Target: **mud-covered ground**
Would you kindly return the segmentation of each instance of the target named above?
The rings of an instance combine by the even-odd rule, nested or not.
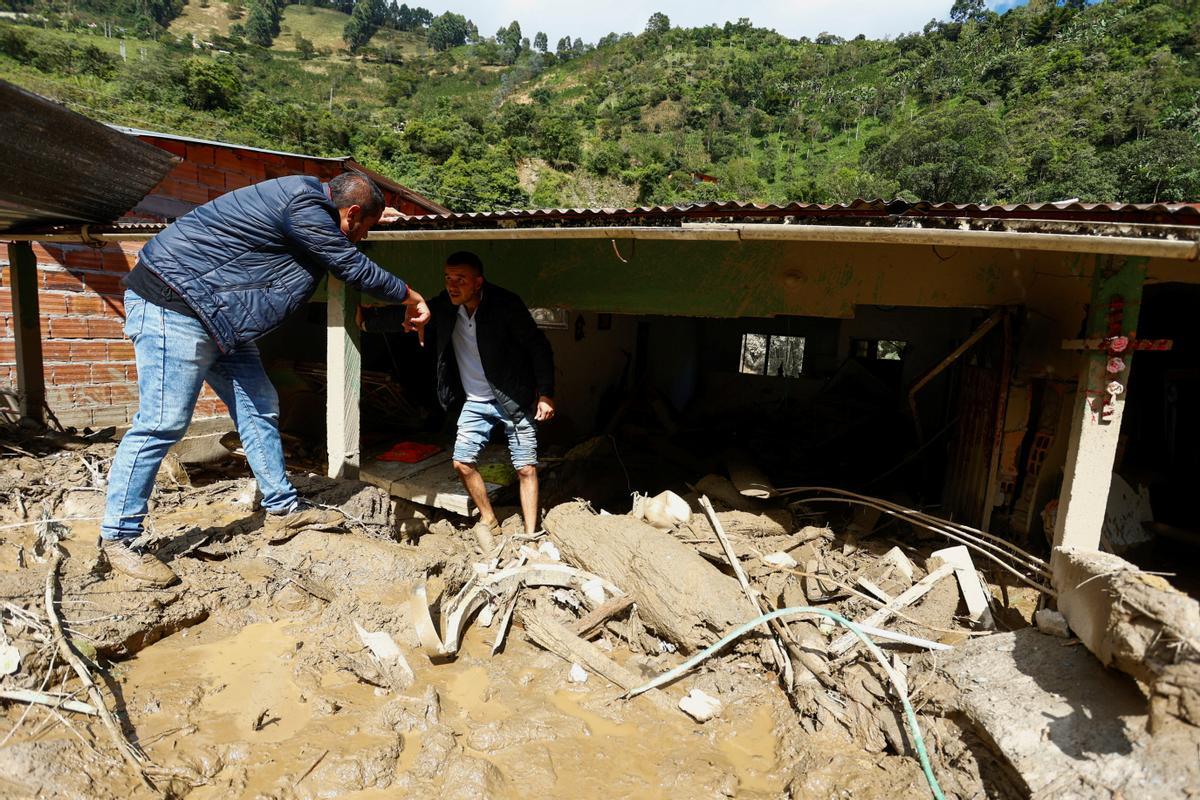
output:
[[[346,509],[352,522],[341,532],[305,531],[281,546],[264,542],[251,479],[235,477],[202,484],[181,471],[162,471],[148,540],[182,578],[176,586],[154,591],[104,569],[95,549],[104,463],[113,446],[100,444],[86,449],[0,461],[0,497],[7,496],[0,534],[0,621],[21,662],[0,686],[66,693],[86,702],[75,676],[58,660],[45,621],[46,558],[56,538],[69,554],[62,566],[60,611],[68,633],[95,673],[128,738],[148,756],[148,772],[161,795],[192,798],[555,797],[929,797],[917,760],[882,733],[863,708],[887,707],[868,674],[845,695],[821,691],[823,706],[785,692],[751,646],[724,653],[670,688],[666,709],[645,696],[624,701],[621,690],[593,673],[582,684],[570,681],[570,664],[526,641],[518,620],[533,603],[569,623],[582,613],[543,589],[523,591],[515,624],[497,655],[490,654],[499,625],[471,624],[457,658],[434,663],[420,650],[408,609],[413,584],[426,577],[435,614],[482,560],[469,532],[442,521],[414,542],[393,537],[387,500],[371,487],[312,479],[299,484],[308,495]],[[154,796],[133,774],[96,718],[42,706],[0,702],[0,797],[122,798]],[[979,771],[988,769],[986,750],[947,719],[924,712],[920,717],[947,797],[1003,796],[1002,788],[984,788]],[[650,635],[621,637],[631,629],[613,623],[596,643],[618,662],[650,678],[684,660]],[[411,683],[383,673],[357,631],[388,632],[413,669]],[[720,715],[701,725],[672,706],[694,687],[722,700]],[[957,602],[951,589],[922,612],[950,626]],[[774,578],[776,596],[795,590]]]

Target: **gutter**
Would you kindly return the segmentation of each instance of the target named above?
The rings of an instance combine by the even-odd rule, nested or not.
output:
[[[584,240],[590,239],[631,240],[751,242],[756,241],[944,246],[1114,255],[1200,261],[1200,241],[1072,234],[949,229],[773,224],[683,223],[681,227],[632,227],[626,226],[419,230],[377,230],[370,233],[365,242]],[[98,243],[112,241],[138,242],[150,240],[160,229],[131,232],[90,232],[86,225],[77,232],[45,234],[0,234],[1,240],[77,243]]]

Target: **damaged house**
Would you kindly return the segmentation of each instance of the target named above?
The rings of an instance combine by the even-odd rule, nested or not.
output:
[[[137,781],[174,790],[307,797],[332,792],[436,790],[452,796],[559,796],[602,785],[627,796],[807,796],[1178,797],[1200,786],[1194,758],[1200,722],[1200,580],[1193,565],[1200,534],[1188,501],[1200,474],[1190,402],[1200,394],[1197,327],[1187,321],[1200,296],[1200,204],[967,206],[862,200],[839,205],[714,203],[675,207],[452,213],[401,186],[381,183],[405,217],[362,244],[372,259],[431,295],[447,254],[467,248],[482,257],[488,279],[525,299],[556,352],[558,419],[544,428],[546,535],[526,542],[512,530],[495,553],[477,552],[462,526],[474,513],[449,464],[447,422],[434,399],[431,355],[410,336],[359,333],[353,321],[359,297],[335,280],[259,347],[281,395],[281,430],[309,491],[347,510],[349,536],[312,531],[274,549],[253,540],[253,483],[236,457],[216,400],[201,406],[181,459],[198,479],[159,486],[157,547],[218,605],[178,590],[143,620],[91,573],[81,535],[68,533],[62,595],[102,605],[101,621],[75,626],[91,637],[94,665],[125,659],[126,764]],[[91,448],[95,429],[128,422],[133,363],[121,340],[118,281],[141,245],[190,204],[272,174],[333,174],[358,165],[110,128],[104,135],[148,165],[124,186],[113,180],[87,211],[33,210],[4,191],[11,427],[58,421]],[[56,636],[38,591],[47,572],[34,530],[17,527],[10,555],[0,554],[0,588],[15,598],[3,629]],[[43,740],[16,733],[21,751],[0,749],[0,788],[29,763],[75,746],[62,730]],[[78,793],[114,797],[136,780],[99,777],[99,756],[69,755],[88,779],[45,776]],[[57,673],[26,646],[8,692],[33,691],[32,679]],[[499,448],[486,478],[499,505],[513,504],[513,477]],[[62,512],[32,494],[9,512],[15,527]],[[442,448],[416,462],[385,457],[409,441]],[[258,676],[231,692],[231,664]],[[100,690],[70,700],[102,705]]]

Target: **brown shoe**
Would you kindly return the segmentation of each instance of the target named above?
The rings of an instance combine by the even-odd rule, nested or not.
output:
[[[159,587],[166,587],[178,581],[178,577],[170,567],[153,555],[136,551],[126,542],[118,540],[102,540],[100,548],[111,567],[116,571],[140,581]]]
[[[329,530],[344,527],[345,515],[335,510],[301,506],[299,509],[283,514],[267,513],[264,522],[264,534],[268,542],[272,544],[284,543],[292,538],[302,530],[311,529]]]

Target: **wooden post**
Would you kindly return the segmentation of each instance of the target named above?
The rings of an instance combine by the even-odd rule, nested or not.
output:
[[[23,417],[44,425],[45,387],[41,337],[36,259],[29,241],[9,243],[7,248],[10,268],[18,391],[20,398],[20,410]]]
[[[1122,386],[1127,385],[1132,356],[1131,350],[1123,354],[1124,370],[1115,376],[1108,372],[1109,353],[1103,351],[1081,352],[1079,379],[1075,396],[1072,424],[1054,533],[1054,545],[1098,550],[1114,465],[1125,401],[1124,391],[1111,397],[1105,388],[1116,378]],[[1131,339],[1135,337],[1147,259],[1135,257],[1097,256],[1086,333],[1087,338],[1103,338],[1112,335],[1114,300],[1120,308],[1119,333]],[[1113,406],[1108,413],[1103,412],[1107,404]]]
[[[358,479],[360,464],[360,416],[361,360],[359,331],[355,319],[359,291],[330,275],[328,279],[327,302],[327,431],[328,476],[338,478]]]

